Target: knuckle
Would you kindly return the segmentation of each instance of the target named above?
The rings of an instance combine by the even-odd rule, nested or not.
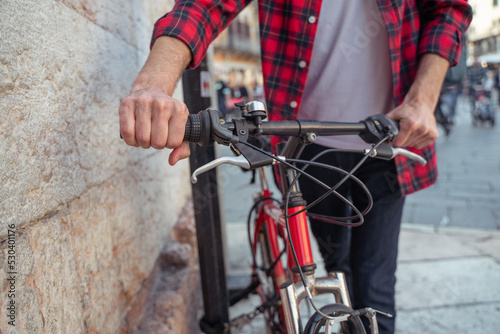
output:
[[[426,136],[428,132],[426,128],[422,126],[419,126],[415,128],[415,132],[417,136]]]
[[[148,134],[144,132],[140,132],[136,134],[136,139],[141,146],[150,146],[150,138],[149,134]]]
[[[155,149],[160,150],[165,148],[166,140],[162,140],[162,138],[161,137],[153,138],[155,137],[151,138],[151,147],[153,147]]]
[[[187,107],[184,103],[182,103],[183,109],[182,108],[183,112],[183,113],[186,119],[187,119],[187,118],[189,115],[189,111]]]
[[[132,137],[134,136],[134,132],[132,128],[126,126],[122,126],[121,131],[122,136],[125,137]]]
[[[182,145],[183,141],[183,137],[177,137],[179,138],[175,138],[173,141],[173,145],[176,147],[178,147]]]
[[[182,139],[180,138],[169,138],[168,142],[167,143],[166,147],[172,149],[176,148],[182,145]]]
[[[159,115],[163,116],[167,116],[171,114],[171,112],[168,101],[167,101],[160,100],[156,101],[157,105],[156,111]]]
[[[122,98],[121,104],[129,106],[133,105],[135,102],[135,98],[132,96],[130,95],[128,96],[123,99]]]
[[[140,145],[135,141],[126,141],[126,144],[129,146],[136,147],[140,147]]]
[[[137,103],[142,106],[145,107],[149,108],[153,105],[154,101],[154,99],[152,96],[143,94],[137,97]]]
[[[180,101],[175,101],[174,104],[177,115],[181,117],[185,117],[187,120],[187,117],[189,114],[186,104]]]
[[[161,150],[165,148],[165,146],[156,144],[157,143],[152,143],[151,146],[152,147],[157,150]]]
[[[167,143],[167,147],[170,148],[178,148],[176,147],[182,146],[182,144],[184,141],[184,133],[182,133],[179,131],[174,131],[176,132],[171,132],[168,137]]]
[[[410,131],[415,131],[415,130],[418,126],[417,122],[413,119],[409,118],[407,122],[407,126]]]
[[[131,113],[131,111],[133,111],[135,103],[134,104],[133,100],[130,96],[125,98],[121,101],[120,106],[118,110],[120,118],[124,118],[125,117]]]

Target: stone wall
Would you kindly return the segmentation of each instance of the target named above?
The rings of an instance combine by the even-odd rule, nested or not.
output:
[[[167,165],[168,152],[129,148],[119,139],[118,108],[120,99],[128,94],[134,79],[147,57],[153,22],[172,6],[174,0],[59,0],[0,0],[0,184],[0,333],[100,333],[133,332],[126,324],[139,326],[140,320],[134,320],[134,313],[144,315],[137,300],[144,290],[162,259],[159,255],[177,243],[190,254],[196,254],[189,243],[175,239],[175,227],[181,212],[190,210],[191,191],[188,164],[184,161],[174,168]],[[9,307],[14,299],[16,309],[14,326],[9,325]],[[9,296],[14,287],[16,297]]]

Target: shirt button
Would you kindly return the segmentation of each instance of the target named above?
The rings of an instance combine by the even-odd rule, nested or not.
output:
[[[291,101],[290,103],[290,107],[294,109],[297,107],[297,102],[295,101]]]
[[[316,23],[317,20],[315,16],[311,16],[308,18],[308,22],[312,24]]]
[[[299,67],[301,68],[305,68],[307,66],[307,62],[303,60],[299,61]]]

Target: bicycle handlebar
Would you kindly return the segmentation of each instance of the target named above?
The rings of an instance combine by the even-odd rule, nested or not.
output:
[[[382,114],[377,114],[357,123],[329,122],[310,121],[306,120],[282,121],[277,121],[261,122],[261,118],[256,120],[250,116],[244,119],[226,123],[222,121],[217,110],[213,109],[208,109],[196,114],[189,115],[186,125],[184,140],[198,143],[202,146],[212,145],[214,141],[226,145],[239,142],[241,138],[247,139],[248,135],[255,136],[262,135],[293,136],[298,137],[311,134],[322,136],[349,135],[359,135],[365,142],[374,144],[382,140],[388,136],[391,141],[398,133],[398,123]]]
[[[357,123],[325,122],[301,120],[289,121],[276,121],[262,122],[266,115],[265,110],[248,110],[259,106],[264,104],[251,102],[241,106],[243,113],[243,119],[226,123],[221,117],[221,113],[214,109],[207,109],[196,114],[189,115],[185,131],[184,140],[197,143],[202,146],[211,145],[215,142],[225,145],[231,145],[239,157],[225,157],[216,159],[193,172],[192,182],[196,183],[197,175],[223,164],[231,164],[246,169],[251,169],[275,163],[277,157],[271,158],[260,153],[253,151],[244,145],[238,144],[246,141],[249,136],[271,135],[284,136],[302,137],[305,142],[313,142],[316,135],[324,136],[345,135],[357,135],[369,144],[377,144],[386,139],[392,140],[398,134],[398,123],[382,114],[377,114]],[[417,154],[401,148],[395,148],[385,143],[372,149],[359,152],[375,157],[388,160],[392,159],[397,155],[402,155],[410,159],[415,160],[422,165],[426,165],[426,160]],[[289,157],[280,155],[279,160],[284,161]]]

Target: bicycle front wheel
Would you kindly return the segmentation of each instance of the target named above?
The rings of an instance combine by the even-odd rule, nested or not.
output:
[[[336,334],[366,334],[362,321],[359,317],[351,317],[346,321],[339,324],[339,328],[337,328]],[[322,315],[317,312],[315,312],[310,318],[304,330],[304,334],[323,334],[324,330],[327,320]],[[353,311],[352,309],[344,305],[340,304],[330,304],[320,308],[321,312],[329,316],[338,316],[344,314],[349,313]]]

